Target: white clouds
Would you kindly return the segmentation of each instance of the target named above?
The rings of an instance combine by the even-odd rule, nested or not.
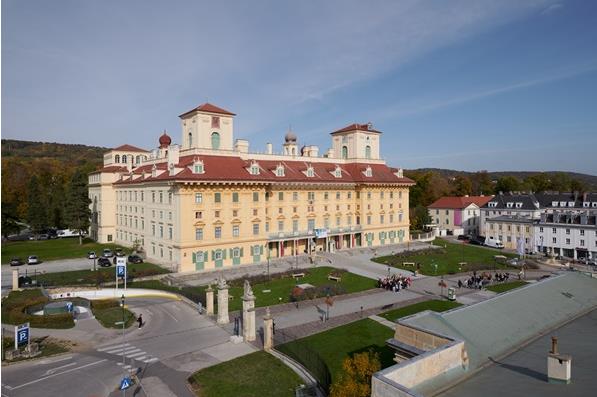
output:
[[[559,3],[555,3],[548,6],[540,12],[541,15],[545,15],[550,14],[559,9],[563,7],[563,4]]]

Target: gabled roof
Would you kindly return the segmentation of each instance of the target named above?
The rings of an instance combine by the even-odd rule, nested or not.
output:
[[[253,175],[247,169],[253,160],[245,160],[237,156],[191,155],[182,157],[176,167],[181,170],[172,176],[166,171],[155,177],[150,176],[153,164],[143,165],[134,169],[132,174],[139,175],[146,171],[146,176],[142,181],[161,180],[206,181],[250,181],[273,182],[348,183],[388,183],[408,185],[413,185],[414,181],[408,178],[400,178],[395,175],[392,169],[382,164],[365,164],[361,163],[339,164],[342,172],[340,177],[334,177],[333,172],[336,168],[336,164],[313,161],[308,161],[254,160],[260,168],[260,175]],[[204,173],[200,174],[194,173],[190,167],[196,158],[202,161],[204,165]],[[275,176],[275,170],[278,165],[284,166],[284,176]],[[166,161],[156,164],[156,169],[168,171]],[[308,177],[305,172],[310,165],[314,170],[314,177]],[[366,177],[363,173],[369,166],[372,171],[372,177]],[[118,183],[135,183],[142,180],[137,179],[133,181],[124,180]]]
[[[381,133],[381,131],[376,131],[378,130],[373,129],[371,124],[360,124],[354,123],[335,131],[330,134],[333,134],[345,132],[356,131],[356,130],[372,132],[377,133]]]
[[[235,114],[229,111],[211,104],[207,102],[203,104],[180,115],[181,118],[187,115],[196,111],[201,111],[205,112],[223,114],[228,115],[235,116]]]
[[[461,209],[465,208],[471,204],[475,204],[480,207],[484,205],[494,197],[492,196],[473,196],[463,197],[453,196],[451,197],[448,196],[438,199],[427,208],[434,209]]]
[[[112,149],[112,150],[119,151],[124,151],[141,152],[148,153],[149,151],[127,144],[123,144],[125,145],[122,145]]]
[[[537,210],[540,208],[540,204],[534,194],[498,194],[484,204],[483,208],[516,210],[514,209],[523,210]],[[497,204],[495,206],[489,207],[489,202],[494,202]],[[514,203],[521,203],[521,207],[517,208]],[[513,203],[513,207],[508,207],[506,203]]]

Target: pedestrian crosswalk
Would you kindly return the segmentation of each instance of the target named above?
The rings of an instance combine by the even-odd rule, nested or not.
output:
[[[96,351],[108,354],[119,356],[145,363],[151,363],[159,361],[159,359],[148,354],[148,353],[137,347],[128,343],[118,343],[114,344],[104,345],[96,349]],[[122,362],[117,364],[122,365]]]

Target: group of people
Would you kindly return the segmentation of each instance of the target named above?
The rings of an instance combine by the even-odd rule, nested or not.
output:
[[[505,282],[509,280],[510,274],[507,272],[502,273],[497,271],[493,277],[491,273],[485,272],[479,274],[475,271],[473,271],[473,274],[463,282],[462,280],[458,279],[458,288],[462,288],[464,285],[468,288],[480,289],[493,281],[497,282]]]
[[[412,281],[410,277],[406,277],[402,275],[393,275],[386,277],[378,279],[378,288],[382,288],[394,292],[398,292],[402,289],[408,288],[411,284]]]

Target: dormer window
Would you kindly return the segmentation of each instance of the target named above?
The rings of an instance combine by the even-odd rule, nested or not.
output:
[[[279,177],[284,177],[285,175],[285,170],[283,165],[279,164],[276,168],[275,171],[275,175]]]
[[[507,204],[507,208],[512,208],[513,207],[513,203],[512,202],[508,202]]]
[[[574,207],[575,203],[574,201],[570,201],[569,203],[568,201],[568,206],[570,207]]]
[[[340,167],[338,166],[337,165],[333,173],[335,178],[341,178],[342,176],[342,171]]]
[[[564,201],[562,201],[559,203],[560,207],[566,207],[566,202]]]
[[[597,202],[592,202],[592,206],[593,208],[597,208]]]
[[[590,202],[583,202],[583,207],[586,208],[590,207]]]
[[[516,208],[522,208],[522,204],[524,203],[521,202],[517,202],[516,204]]]
[[[365,169],[364,174],[367,177],[372,177],[372,170],[370,166],[369,166]]]
[[[314,177],[315,175],[314,170],[312,166],[309,166],[306,171],[307,178],[308,177]]]
[[[202,174],[205,172],[204,165],[203,161],[199,160],[195,160],[195,161],[193,164],[193,173],[198,174]]]
[[[493,208],[497,207],[497,202],[489,202],[488,205],[488,207]]]
[[[557,201],[553,201],[552,203],[552,207],[558,207],[558,202]]]

